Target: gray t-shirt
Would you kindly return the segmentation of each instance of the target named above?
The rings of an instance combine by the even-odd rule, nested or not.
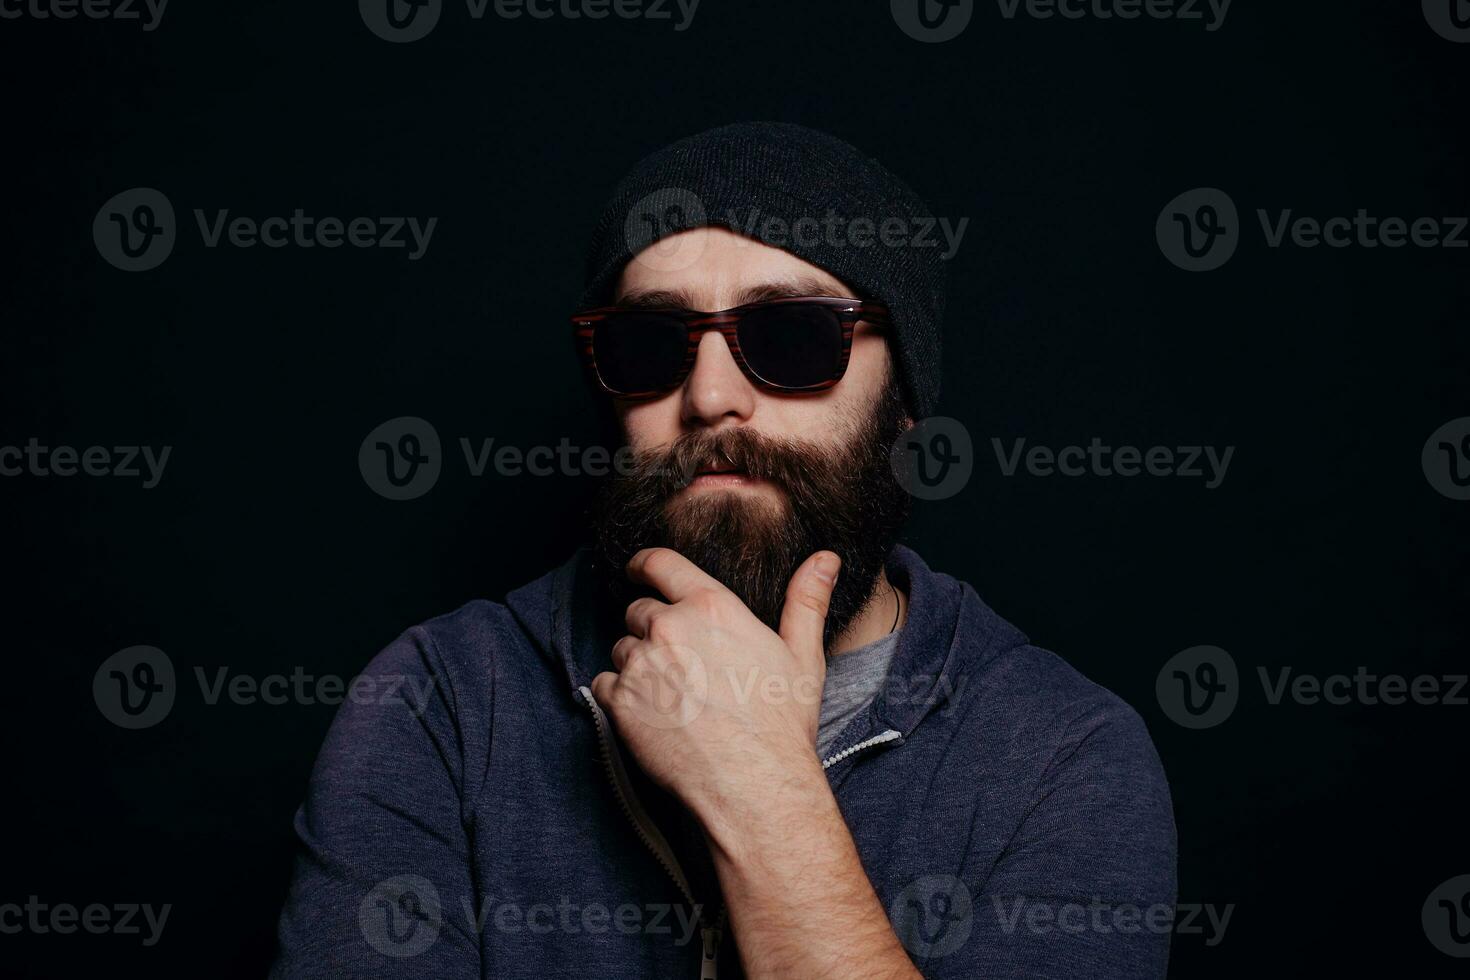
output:
[[[834,742],[850,722],[871,703],[886,680],[890,664],[895,652],[900,631],[895,631],[865,646],[827,658],[826,676],[822,695],[817,743],[818,755],[824,759],[829,756]]]

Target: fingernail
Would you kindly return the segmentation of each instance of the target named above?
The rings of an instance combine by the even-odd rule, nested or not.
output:
[[[836,576],[841,564],[840,558],[829,553],[818,558],[814,567],[817,577],[825,584],[831,585],[835,582]]]

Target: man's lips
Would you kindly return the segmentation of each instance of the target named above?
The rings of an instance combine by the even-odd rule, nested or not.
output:
[[[727,461],[723,461],[706,463],[695,471],[690,481],[690,486],[740,486],[759,482],[756,478],[750,475],[747,470]]]

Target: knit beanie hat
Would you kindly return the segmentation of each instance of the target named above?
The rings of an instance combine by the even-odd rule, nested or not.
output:
[[[631,258],[660,239],[691,228],[717,225],[786,251],[820,267],[858,291],[858,298],[885,302],[891,315],[890,343],[907,409],[915,420],[933,415],[939,393],[946,268],[931,212],[917,194],[875,160],[835,137],[793,124],[756,121],[720,127],[672,143],[640,161],[617,186],[596,225],[588,253],[583,308],[607,304],[622,268]]]

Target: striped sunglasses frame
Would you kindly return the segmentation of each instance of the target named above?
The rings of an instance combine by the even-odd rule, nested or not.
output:
[[[830,389],[843,378],[849,361],[853,336],[858,322],[865,322],[882,332],[890,326],[888,308],[881,303],[853,299],[818,296],[814,297],[788,297],[747,304],[718,312],[703,312],[677,308],[598,307],[574,314],[571,318],[578,353],[589,375],[602,391],[618,398],[641,399],[656,397],[680,386],[693,369],[700,340],[707,331],[720,332],[741,372],[759,388],[784,393],[813,393]],[[832,375],[815,383],[799,386],[789,386],[770,381],[752,367],[741,348],[738,331],[742,320],[754,311],[763,311],[782,306],[820,307],[834,315],[841,329],[841,350]],[[683,324],[686,335],[685,350],[678,368],[665,384],[634,391],[624,391],[610,385],[598,368],[596,354],[596,336],[600,325],[620,316],[657,316],[670,318]]]

